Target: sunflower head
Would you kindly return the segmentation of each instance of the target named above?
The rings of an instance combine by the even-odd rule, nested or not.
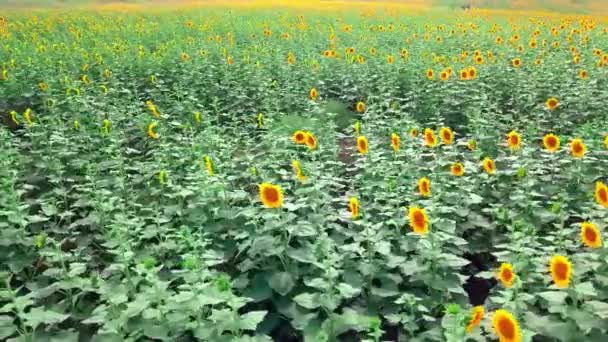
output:
[[[387,63],[389,64],[393,64],[394,62],[394,56],[392,55],[388,55],[387,58]]]
[[[392,133],[391,136],[391,145],[394,151],[394,152],[398,152],[400,148],[400,138],[398,134],[394,133]]]
[[[551,258],[549,267],[550,271],[553,281],[557,287],[561,288],[565,288],[569,286],[570,281],[572,273],[572,266],[570,262],[566,256],[556,255]]]
[[[425,145],[429,147],[433,147],[436,146],[437,142],[437,139],[434,133],[430,128],[426,128],[424,131],[424,139]]]
[[[587,150],[585,144],[584,144],[582,139],[578,138],[574,139],[573,139],[570,145],[571,152],[574,157],[579,159],[583,157]]]
[[[512,285],[515,279],[515,273],[514,273],[512,265],[509,263],[502,263],[500,266],[499,271],[498,269],[497,277],[501,282],[505,288],[510,288]]]
[[[364,136],[358,136],[357,139],[357,148],[359,153],[362,154],[367,154],[368,152],[368,141],[366,137]]]
[[[604,144],[606,149],[608,149],[608,136],[607,134],[604,138]]]
[[[305,143],[309,149],[316,149],[317,145],[317,140],[315,136],[310,132],[306,132],[306,138]]]
[[[315,100],[316,100],[318,96],[318,92],[316,88],[314,88],[314,87],[310,89],[309,94],[310,99],[314,101]]]
[[[512,150],[516,150],[520,149],[521,145],[521,138],[520,134],[515,131],[512,131],[507,134],[507,143],[510,149]]]
[[[484,316],[484,310],[483,306],[475,306],[471,311],[471,316],[466,328],[466,333],[470,333],[478,326],[479,326]]]
[[[492,320],[492,325],[494,330],[496,334],[499,338],[500,342],[521,342],[521,334],[518,322],[513,315],[509,312],[503,309],[495,310]]]
[[[583,222],[581,225],[581,230],[580,234],[581,240],[583,244],[590,248],[598,248],[602,246],[602,242],[601,235],[599,228],[594,223],[588,222]]]
[[[414,232],[422,235],[428,233],[429,226],[428,217],[425,210],[421,208],[415,207],[410,207],[408,211],[409,224],[411,228],[412,228]]]
[[[467,69],[468,77],[469,80],[475,79],[477,74],[477,71],[475,67],[472,66]]]
[[[431,193],[431,183],[429,179],[425,177],[419,179],[418,184],[418,193],[424,197],[429,197]]]
[[[483,160],[482,164],[485,171],[487,173],[491,175],[495,173],[496,169],[496,168],[495,164],[493,160],[487,157]]]
[[[443,81],[445,81],[449,79],[450,75],[446,70],[445,70],[440,73],[440,79]]]
[[[514,67],[519,68],[521,66],[522,62],[520,58],[514,58],[512,61],[513,68]]]
[[[412,128],[410,131],[410,136],[414,138],[416,138],[418,134],[418,132],[417,128]],[[607,135],[606,143],[607,149],[608,147],[608,137]]]
[[[262,203],[268,208],[280,208],[283,203],[283,196],[281,187],[279,185],[275,185],[268,183],[263,183],[259,185],[259,196]]]
[[[457,176],[455,177],[460,177],[464,175],[464,167],[462,163],[458,162],[453,164],[452,163],[450,170],[452,175]]]
[[[597,181],[596,183],[594,196],[596,200],[597,203],[601,206],[605,208],[608,208],[608,186],[601,181]]]
[[[585,70],[579,70],[579,77],[582,79],[587,79],[588,77],[588,72]]]
[[[155,129],[158,124],[155,122],[153,122],[148,125],[147,133],[150,138],[155,139],[159,139],[159,135],[155,132]]]
[[[294,132],[292,136],[292,141],[296,143],[297,144],[305,144],[306,142],[306,138],[307,134],[305,131],[299,130],[295,132]]]
[[[546,135],[543,138],[543,142],[544,148],[548,151],[552,153],[557,151],[558,150],[559,150],[560,145],[560,141],[559,137],[551,133]]]
[[[469,78],[469,74],[467,69],[464,69],[460,71],[460,79],[463,80],[468,80]]]
[[[431,68],[427,69],[426,74],[427,79],[431,80],[434,79],[434,72]]]
[[[365,112],[366,106],[364,102],[360,101],[356,103],[356,111],[360,113],[361,113]]]
[[[351,214],[351,218],[354,219],[358,218],[359,214],[359,202],[357,198],[355,197],[351,197],[349,200],[349,210]]]
[[[441,128],[439,134],[442,141],[444,145],[449,145],[453,143],[454,135],[451,129],[446,127],[442,127],[444,128]]]
[[[549,98],[545,103],[547,109],[551,110],[555,110],[558,107],[559,103],[558,99],[554,98]]]

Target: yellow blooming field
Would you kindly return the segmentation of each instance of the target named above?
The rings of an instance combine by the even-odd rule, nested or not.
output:
[[[213,1],[92,2],[10,7],[0,13],[0,281],[0,340],[15,341],[534,341],[607,341],[608,332],[608,249],[605,244],[608,221],[608,16],[600,1],[529,2],[472,1],[473,9],[464,10],[458,1]]]

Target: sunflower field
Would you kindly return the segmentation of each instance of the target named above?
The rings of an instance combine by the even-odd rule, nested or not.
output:
[[[6,10],[0,18],[0,341],[477,341],[608,341],[608,62],[608,15],[426,7],[420,0],[411,4],[350,2],[266,3],[231,5],[218,2],[173,7],[108,4],[72,10]]]

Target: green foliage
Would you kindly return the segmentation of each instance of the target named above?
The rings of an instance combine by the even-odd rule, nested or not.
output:
[[[495,37],[514,34],[508,18],[469,16],[397,16],[321,13],[195,9],[175,12],[46,12],[9,15],[0,60],[7,77],[0,81],[0,258],[0,339],[13,341],[140,340],[263,341],[303,338],[307,341],[365,340],[450,341],[494,339],[490,315],[502,307],[517,317],[526,342],[534,336],[570,341],[601,341],[608,332],[608,249],[589,249],[580,242],[580,222],[595,222],[604,236],[608,214],[593,198],[594,182],[606,178],[607,153],[604,146],[608,76],[591,49],[608,50],[604,24],[572,39],[582,55],[581,64],[573,64],[566,34],[584,22],[573,19],[557,38],[549,30],[563,18],[548,19],[542,24],[521,16],[514,19],[524,40],[538,27],[549,44],[517,52],[518,43],[495,44]],[[480,326],[467,335],[471,301],[465,287],[471,275],[492,283],[499,262],[512,262],[517,279],[511,288],[495,285],[483,301],[487,314]],[[566,290],[552,285],[547,262],[553,254],[569,256],[575,275]],[[451,127],[457,135],[454,143],[423,147],[421,136],[411,137],[410,129]],[[267,209],[259,202],[259,183],[280,184],[285,200],[280,209]],[[428,235],[412,233],[406,209],[415,205],[425,209],[430,221]],[[477,78],[459,81],[457,72],[474,64],[470,55],[476,50],[496,56],[477,66]],[[544,133],[555,132],[563,143],[559,152],[549,153],[540,146]],[[297,129],[311,132],[319,142],[315,150],[290,140]],[[575,137],[583,137],[589,152],[581,159],[572,158],[568,144]],[[357,154],[355,121],[369,141],[369,154]],[[522,134],[522,148],[510,152],[504,136],[513,129]],[[428,67],[438,73],[450,65],[455,71],[448,81],[425,78]],[[422,197],[415,189],[421,176],[431,179],[431,197]],[[495,175],[484,174],[480,160],[489,156],[497,163]],[[347,203],[352,196],[360,201],[360,217],[351,219]],[[338,58],[323,57],[332,33]],[[299,161],[306,180],[300,181],[293,173],[292,160]],[[463,163],[465,176],[453,177],[449,165]],[[555,95],[561,103],[553,112],[545,108],[545,101]],[[390,146],[391,132],[402,138],[397,153]],[[519,70],[509,65],[516,55],[525,61]],[[591,75],[585,80],[576,77],[582,67]],[[365,102],[365,113],[356,113],[356,102]],[[477,150],[466,148],[469,139],[477,140]],[[312,87],[320,93],[315,101],[308,97]],[[286,63],[289,52],[297,58],[294,66]],[[562,42],[561,48],[550,48],[552,40]],[[388,53],[396,57],[393,65],[386,62]],[[355,47],[354,56],[343,52]],[[463,49],[471,54],[460,60]]]

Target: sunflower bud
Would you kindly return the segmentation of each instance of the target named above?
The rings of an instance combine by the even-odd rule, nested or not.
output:
[[[73,127],[75,130],[79,130],[80,126],[79,122],[78,120],[74,120],[73,123]]]
[[[19,125],[19,122],[16,117],[17,116],[17,112],[15,111],[11,111],[9,114],[11,118],[11,120],[15,125]]]
[[[160,170],[157,177],[158,177],[159,182],[161,185],[165,185],[167,181],[167,174],[165,170]]]
[[[25,120],[28,126],[33,124],[33,122],[31,118],[31,109],[29,108],[27,108],[24,113],[23,115]]]
[[[110,130],[111,123],[108,119],[104,119],[102,123],[102,132],[106,134],[108,134]]]
[[[258,128],[262,128],[264,125],[264,117],[262,113],[259,113],[257,117],[257,120]]]
[[[196,122],[199,123],[201,122],[201,113],[198,111],[194,113],[194,117]]]
[[[205,166],[207,170],[207,172],[209,176],[213,176],[214,172],[213,171],[213,163],[210,157],[209,156],[205,156]]]

